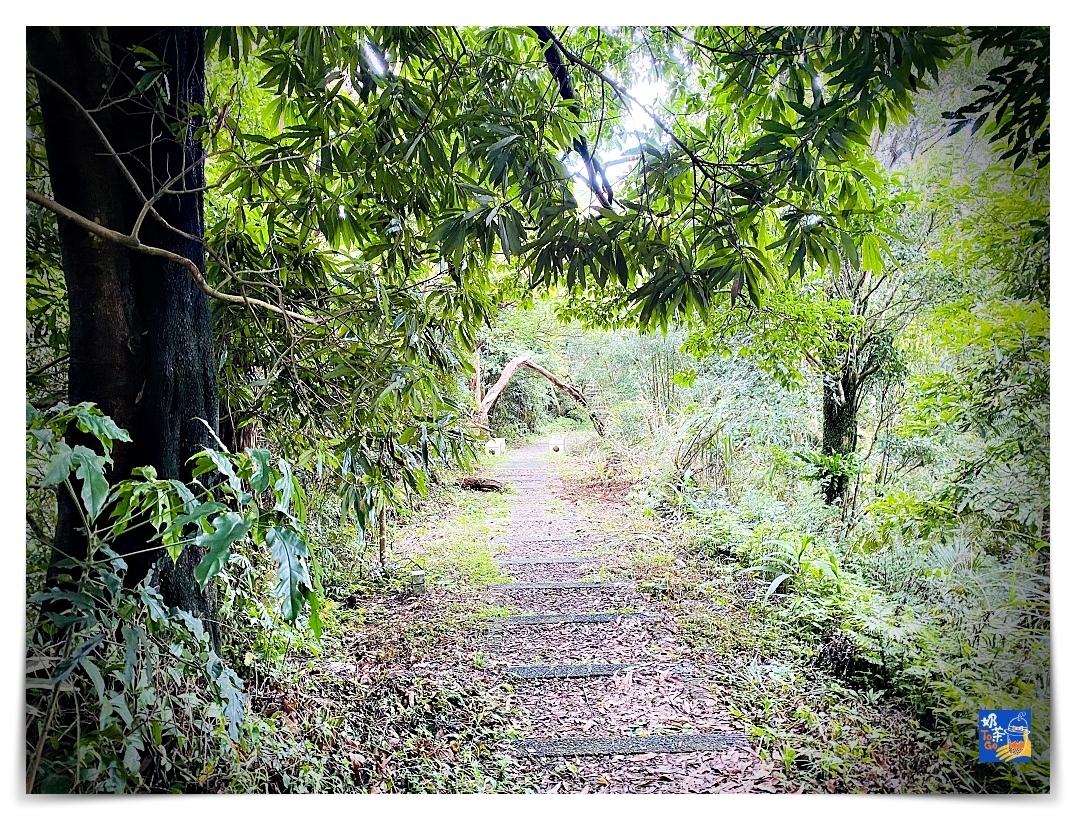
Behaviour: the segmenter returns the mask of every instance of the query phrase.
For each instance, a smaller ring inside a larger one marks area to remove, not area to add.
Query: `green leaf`
[[[876,273],[882,273],[884,266],[884,262],[881,253],[881,242],[874,234],[868,234],[862,238],[862,266],[867,270]]]
[[[82,489],[80,494],[91,522],[96,519],[106,503],[109,492],[109,485],[104,476],[104,469],[107,458],[96,454],[87,448],[79,445],[73,449],[73,456],[77,464],[76,476],[83,481]]]
[[[137,654],[140,641],[142,634],[141,630],[124,625],[121,630],[124,638],[125,648],[123,680],[127,686],[134,686],[134,671],[137,660]]]
[[[840,242],[847,258],[857,272],[860,268],[860,257],[853,238],[847,233],[842,231],[840,234]]]
[[[158,79],[163,73],[158,70],[152,70],[146,72],[134,87],[131,95],[137,95],[141,94],[148,89],[150,85]]]
[[[70,409],[75,418],[78,428],[84,432],[94,435],[110,450],[113,439],[130,443],[131,439],[127,431],[115,424],[113,420],[90,403],[84,402]]]
[[[184,483],[176,479],[169,479],[168,482],[174,490],[183,503],[186,509],[190,509],[197,504],[196,497]]]
[[[228,509],[226,505],[220,502],[214,501],[206,501],[195,506],[182,515],[177,517],[173,523],[173,527],[181,527],[207,517],[214,514],[226,511]]]
[[[274,509],[284,513],[288,513],[289,508],[294,490],[294,483],[290,464],[284,459],[278,459],[278,465],[281,475],[274,484],[274,490],[276,491],[278,499]]]
[[[256,469],[250,480],[251,485],[258,494],[262,493],[270,486],[271,470],[270,462],[271,456],[270,451],[263,449],[248,449],[248,454],[255,465]]]
[[[79,662],[90,678],[94,685],[99,700],[104,698],[105,692],[105,682],[99,667],[86,657],[82,657]]]
[[[218,471],[226,477],[229,485],[239,498],[241,503],[245,503],[249,498],[248,494],[243,490],[241,481],[236,474],[233,466],[229,458],[224,454],[208,448],[203,453],[216,467]]]
[[[238,741],[238,728],[244,717],[246,698],[243,692],[243,684],[234,671],[220,663],[215,654],[211,651],[211,665],[220,669],[220,673],[215,677],[215,681],[220,690],[225,705],[224,715],[228,722],[228,732],[233,741]]]
[[[771,583],[764,596],[763,601],[768,600],[782,584],[784,582],[792,577],[789,573],[782,573],[775,578]]]
[[[204,587],[209,580],[220,572],[228,559],[232,544],[244,537],[251,528],[252,523],[235,512],[229,512],[219,516],[213,520],[214,532],[201,534],[194,542],[200,546],[208,547],[207,553],[194,570],[195,580]]]
[[[496,142],[487,148],[487,154],[491,155],[500,151],[505,147],[516,140],[522,138],[517,134],[513,134]]]
[[[168,622],[168,615],[167,611],[164,607],[160,593],[146,586],[139,587],[139,596],[146,605],[152,621],[157,624],[162,624]]]
[[[266,541],[277,564],[277,583],[274,591],[280,600],[282,616],[290,622],[294,622],[301,612],[306,595],[311,586],[309,577],[304,561],[308,556],[307,546],[297,533],[290,529],[273,527],[266,533]]]
[[[58,485],[66,479],[74,468],[76,463],[72,449],[63,441],[57,443],[55,451],[50,461],[46,475],[42,482],[45,487]]]
[[[53,677],[50,680],[50,684],[55,686],[63,682],[71,673],[83,658],[105,639],[105,634],[102,632],[95,635],[84,642],[71,656],[56,667]]]
[[[698,374],[696,370],[692,369],[684,369],[673,374],[672,379],[673,383],[684,388],[690,388],[694,386]]]
[[[785,135],[796,136],[796,131],[790,126],[783,122],[772,120],[763,120],[760,125],[763,130],[773,133],[781,134]]]
[[[306,593],[305,598],[310,607],[309,622],[314,638],[320,640],[323,630],[323,624],[320,617],[321,601],[316,591],[311,590]]]

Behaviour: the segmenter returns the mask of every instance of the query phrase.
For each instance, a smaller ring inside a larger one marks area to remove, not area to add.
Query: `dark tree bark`
[[[131,430],[134,425],[144,362],[143,339],[134,301],[134,291],[127,249],[96,237],[63,219],[58,221],[61,255],[70,309],[68,397],[71,404],[92,400],[122,427]],[[83,114],[51,84],[39,80],[38,85],[53,195],[58,202],[111,229],[124,230],[120,175],[114,160],[104,154],[101,141]],[[28,57],[32,65],[45,72],[89,111],[107,138],[112,136],[112,109],[100,106],[115,78],[106,28],[27,28]],[[57,562],[65,556],[84,560],[87,548],[76,504],[64,491],[58,492],[58,521],[48,582],[56,582]],[[113,452],[115,476],[127,475],[135,465],[133,445],[117,442]],[[92,447],[97,440],[74,432],[68,442]]]
[[[118,29],[28,28],[28,48],[31,64],[71,93],[92,115],[134,181],[129,180],[77,107],[46,81],[38,79],[51,183],[58,203],[120,232],[131,233],[147,199],[169,188],[154,204],[159,218],[145,216],[138,235],[142,242],[185,256],[204,271],[202,192],[204,185],[203,150],[196,138],[205,91],[204,38],[199,27]],[[129,431],[134,443],[117,447],[112,481],[126,477],[134,466],[153,465],[161,478],[190,479],[189,457],[212,443],[219,417],[209,301],[185,268],[171,261],[128,251],[60,219],[60,233],[71,318],[70,401],[92,401]],[[216,641],[214,602],[195,583],[192,570],[202,557],[199,550],[189,546],[176,564],[138,539],[137,530],[114,546],[128,558],[127,584],[137,584],[156,566],[164,599],[202,618]],[[65,554],[85,558],[86,542],[76,531],[75,510],[62,496],[53,562]],[[168,65],[162,78],[135,93],[135,88],[146,72],[129,49],[140,45]]]
[[[844,369],[838,378],[826,383],[823,396],[823,416],[822,453],[827,456],[840,455],[844,456],[855,452],[857,441],[857,420],[859,383],[856,374],[848,369]],[[849,477],[842,473],[833,473],[823,477],[823,489],[826,502],[832,505],[839,500],[844,504],[849,486]]]

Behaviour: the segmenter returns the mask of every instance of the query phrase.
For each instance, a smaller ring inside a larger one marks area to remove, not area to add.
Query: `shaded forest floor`
[[[294,780],[318,791],[821,792],[926,792],[954,790],[952,775],[938,762],[935,737],[880,692],[850,687],[813,665],[818,647],[803,644],[768,609],[759,584],[727,558],[700,555],[677,524],[637,515],[626,501],[628,482],[601,477],[586,458],[542,454],[542,446],[530,445],[490,464],[489,471],[507,473],[514,490],[506,494],[446,491],[401,533],[393,551],[401,569],[387,582],[363,587],[328,612],[326,638],[318,657],[293,657],[290,690],[261,694],[254,707],[277,718],[313,756],[325,758],[320,774],[296,770]],[[520,745],[524,738],[695,734],[717,731],[738,733],[743,740],[717,751],[606,756],[531,756]],[[518,681],[508,670],[514,666],[584,663],[626,664],[629,668],[601,677]],[[510,626],[499,619],[522,614],[644,611],[654,619],[622,618],[611,622]],[[633,581],[635,588],[513,590],[488,586],[510,582]],[[554,554],[586,554],[592,564],[500,566],[497,561]],[[424,589],[411,588],[409,567],[426,570]]]

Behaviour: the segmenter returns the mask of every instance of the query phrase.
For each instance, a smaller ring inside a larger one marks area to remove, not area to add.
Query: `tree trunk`
[[[121,427],[131,430],[136,424],[136,400],[143,382],[144,347],[141,324],[134,305],[134,290],[128,250],[92,235],[63,219],[58,224],[62,262],[70,311],[68,397],[71,404],[92,400]],[[51,84],[37,80],[53,197],[60,203],[110,229],[124,230],[119,171],[112,158],[104,154],[102,143],[83,114]],[[67,90],[85,109],[97,109],[92,118],[111,140],[113,109],[100,106],[115,78],[106,28],[27,27],[28,60]],[[86,559],[87,545],[75,501],[65,491],[58,492],[58,519],[48,580],[49,585],[57,583],[57,562],[67,556],[79,560]],[[127,476],[136,463],[133,444],[115,443],[113,477]],[[68,443],[98,448],[94,437],[76,432],[68,435]],[[77,577],[77,570],[62,570]]]
[[[588,411],[591,422],[599,436],[604,436],[605,432],[603,423],[594,410],[591,409],[584,395],[581,391],[565,382],[544,368],[530,361],[528,356],[520,356],[509,361],[495,385],[491,388],[479,406],[476,416],[476,424],[488,430],[488,414],[506,387],[511,377],[519,367],[526,367],[540,374],[560,389],[567,393]]]
[[[243,453],[246,449],[257,447],[257,423],[242,423],[237,413],[228,412],[221,408],[218,436],[231,453]]]
[[[386,545],[387,543],[386,517],[386,510],[383,506],[379,511],[377,520],[378,526],[377,539],[379,564],[383,570],[385,566]]]
[[[203,148],[194,137],[202,119],[191,114],[191,106],[202,106],[205,92],[204,41],[201,28],[28,28],[30,62],[70,92],[89,109],[140,190],[140,196],[76,106],[42,79],[38,81],[53,194],[60,204],[116,230],[131,233],[145,201],[167,186],[176,193],[161,194],[154,207],[167,226],[150,215],[141,224],[140,241],[189,257],[203,270]],[[129,431],[134,443],[117,447],[111,480],[123,479],[134,466],[152,465],[160,478],[191,479],[187,459],[213,442],[219,418],[209,302],[185,268],[159,258],[127,251],[61,220],[60,234],[71,319],[70,402],[92,401]],[[114,546],[129,557],[126,583],[136,585],[156,565],[164,599],[202,618],[216,641],[214,601],[195,582],[192,571],[203,555],[190,545],[175,565],[158,549],[148,552],[136,529]],[[53,560],[67,554],[84,558],[87,544],[74,530],[73,508],[62,499]],[[136,94],[133,89],[146,73],[128,50],[136,45],[147,49],[168,65],[163,76]]]
[[[845,368],[838,379],[827,381],[824,389],[823,410],[822,453],[828,456],[838,455],[845,456],[855,452],[857,441],[858,380],[854,374]],[[823,489],[826,503],[833,504],[839,502],[844,503],[849,486],[849,477],[842,472],[833,472],[823,477]]]

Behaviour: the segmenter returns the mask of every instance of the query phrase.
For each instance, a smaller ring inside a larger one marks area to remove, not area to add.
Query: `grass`
[[[939,763],[927,732],[908,714],[876,693],[849,687],[810,665],[816,647],[810,638],[799,632],[782,608],[762,603],[761,595],[749,592],[738,582],[738,567],[730,558],[711,562],[681,546],[672,552],[634,553],[631,560],[638,577],[650,577],[651,585],[643,587],[673,611],[682,636],[692,649],[692,661],[711,672],[720,697],[765,759],[774,760],[776,772],[790,790],[842,792],[929,792],[953,790],[953,784]]]
[[[510,502],[506,494],[453,491],[441,518],[416,528],[411,532],[420,543],[416,561],[428,571],[428,583],[448,585],[460,583],[477,588],[509,580],[496,564],[493,538],[505,530]]]

